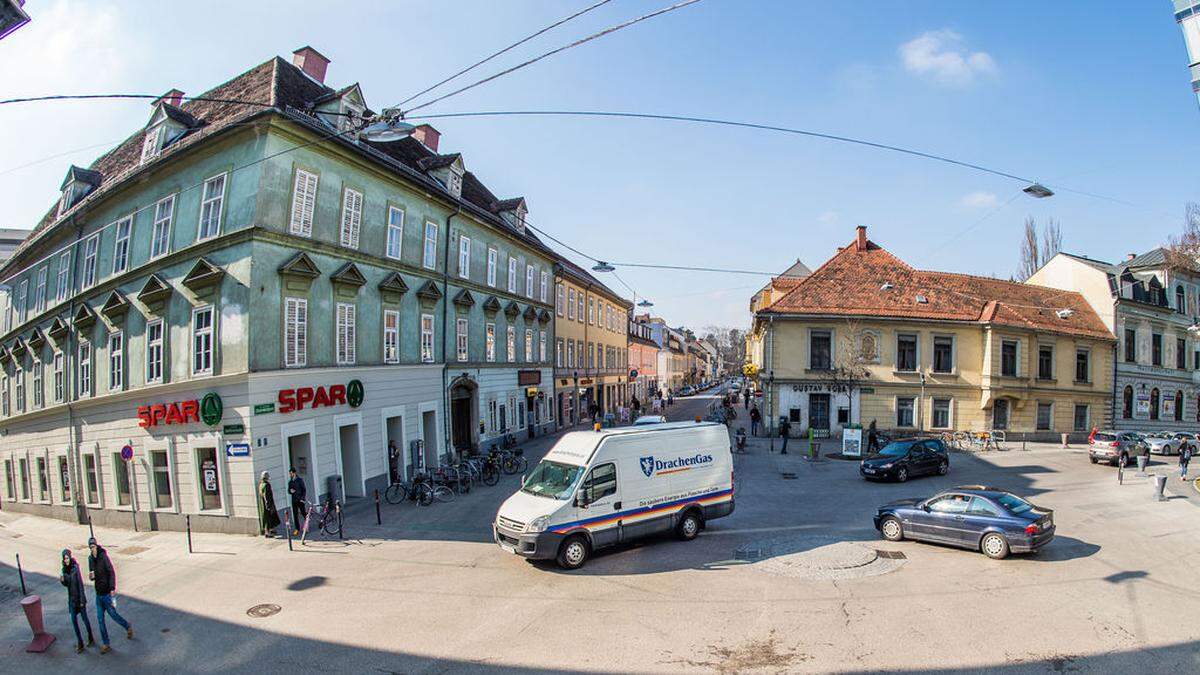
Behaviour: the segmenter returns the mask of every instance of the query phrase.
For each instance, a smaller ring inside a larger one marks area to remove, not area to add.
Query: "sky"
[[[998,3],[703,0],[536,63],[416,113],[498,110],[605,110],[712,117],[810,130],[941,154],[1048,184],[1058,193],[1041,201],[1022,195],[1022,182],[956,166],[829,140],[737,128],[643,120],[527,117],[433,119],[444,152],[462,152],[467,167],[501,197],[525,196],[532,224],[591,256],[616,263],[619,279],[602,279],[627,297],[647,298],[671,324],[695,327],[749,325],[749,296],[767,280],[763,275],[654,270],[619,265],[637,263],[779,272],[799,258],[814,269],[854,238],[854,226],[867,225],[869,238],[916,267],[1006,277],[1015,273],[1024,219],[1060,222],[1065,250],[1111,261],[1161,245],[1182,226],[1184,203],[1200,200],[1192,161],[1200,155],[1200,107],[1190,89],[1185,48],[1169,0],[1035,0]],[[596,1],[317,2],[124,2],[28,0],[32,22],[0,42],[0,98],[67,93],[163,93],[174,86],[196,95],[270,58],[310,44],[332,60],[326,80],[333,87],[359,82],[372,109],[388,107],[475,61]],[[146,100],[0,105],[0,227],[30,228],[53,203],[69,164],[84,165],[145,124],[151,111]],[[671,4],[671,0],[613,0],[461,78],[465,84],[609,26]]]

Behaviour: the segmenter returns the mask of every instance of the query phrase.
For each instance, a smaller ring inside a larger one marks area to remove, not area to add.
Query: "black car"
[[[963,486],[942,492],[927,499],[906,499],[893,502],[879,508],[874,518],[875,528],[889,541],[912,539],[952,545],[981,551],[990,558],[1001,559],[1011,553],[1032,552],[1049,543],[1054,538],[1055,528],[1052,510],[1038,507],[1011,493],[987,486]]]
[[[949,458],[946,449],[939,439],[910,439],[890,442],[878,452],[867,457],[860,462],[860,474],[866,479],[892,479],[904,483],[910,477],[926,474],[945,475],[949,470]]]

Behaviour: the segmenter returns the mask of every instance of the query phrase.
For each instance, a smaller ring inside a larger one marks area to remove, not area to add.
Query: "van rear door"
[[[579,509],[579,517],[585,524],[591,535],[593,547],[598,548],[615,543],[620,539],[619,517],[618,513],[622,508],[620,484],[616,462],[604,461],[592,467],[581,485],[580,492],[587,496],[588,507]]]

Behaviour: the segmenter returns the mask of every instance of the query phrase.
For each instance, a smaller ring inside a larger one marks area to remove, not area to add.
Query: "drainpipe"
[[[72,390],[75,383],[74,378],[75,367],[69,366],[77,360],[78,348],[76,331],[73,329],[68,331],[66,349],[63,350],[63,393],[66,404],[69,436],[68,457],[68,467],[71,483],[71,495],[78,523],[85,523],[84,515],[90,523],[90,513],[87,509],[85,500],[79,499],[83,486],[79,478],[82,474],[81,459],[79,453],[79,443],[81,443],[81,433],[74,416]],[[75,241],[72,245],[72,273],[76,262],[75,250],[82,237],[83,225],[75,224]],[[72,293],[68,316],[74,317],[76,311],[77,295]],[[97,472],[99,472],[99,458],[96,458]],[[72,274],[72,285],[76,275]]]
[[[1116,408],[1117,384],[1117,375],[1120,338],[1117,334],[1117,314],[1119,310],[1119,287],[1118,289],[1118,298],[1113,300],[1113,320],[1114,336],[1119,338],[1112,346],[1112,394],[1109,398],[1109,406],[1110,410],[1109,427],[1116,428],[1117,424]],[[1136,410],[1136,392],[1134,392],[1135,400],[1131,403]]]
[[[446,218],[446,243],[444,251],[442,275],[443,287],[443,362],[442,374],[443,386],[443,417],[444,445],[448,456],[450,451],[451,436],[450,403],[448,388],[448,366],[449,362],[447,340],[450,333],[448,323],[450,299],[448,286],[449,278],[449,268],[451,224],[453,219],[461,214],[461,204],[457,204],[454,212]]]

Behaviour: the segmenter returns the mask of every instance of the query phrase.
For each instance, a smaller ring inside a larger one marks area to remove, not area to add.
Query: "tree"
[[[824,373],[823,377],[829,384],[830,392],[845,388],[847,396],[849,420],[853,421],[853,394],[863,381],[869,378],[868,365],[877,363],[879,347],[875,333],[863,330],[856,320],[848,319],[839,344],[835,350],[834,358],[831,363],[830,370]]]
[[[1200,203],[1190,202],[1185,205],[1183,231],[1178,235],[1170,237],[1166,250],[1167,265],[1176,270],[1196,271],[1197,267],[1200,262]]]
[[[1022,281],[1027,280],[1043,265],[1061,250],[1062,240],[1060,224],[1055,219],[1049,219],[1043,231],[1039,242],[1037,222],[1030,216],[1025,219],[1020,249],[1020,263],[1016,277]]]

